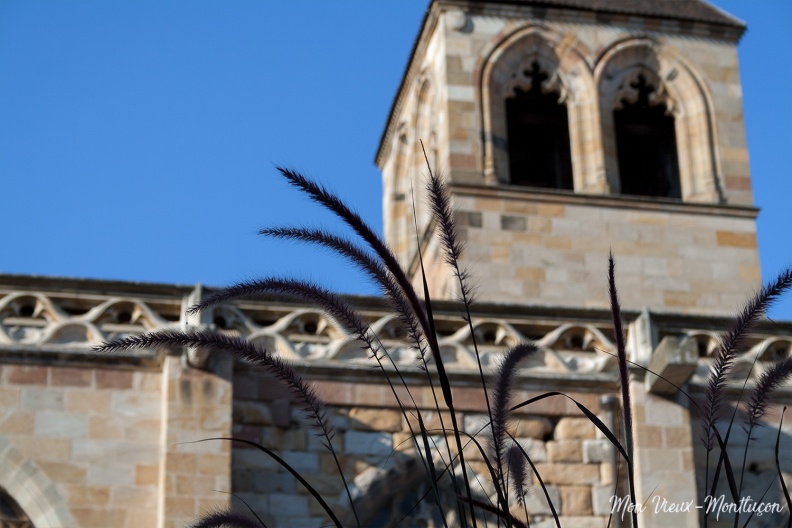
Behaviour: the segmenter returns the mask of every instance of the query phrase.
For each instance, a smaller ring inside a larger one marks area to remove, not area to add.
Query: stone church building
[[[703,390],[708,360],[734,312],[761,283],[737,54],[745,24],[702,0],[431,0],[375,155],[383,176],[384,235],[407,271],[418,281],[420,247],[435,300],[438,337],[454,387],[455,402],[466,432],[476,433],[487,420],[470,330],[461,317],[456,284],[441,254],[422,187],[426,172],[422,140],[431,166],[441,168],[453,197],[460,234],[467,246],[462,263],[473,272],[477,294],[471,325],[486,367],[492,368],[507,347],[532,339],[541,351],[519,371],[519,401],[549,391],[565,392],[617,429],[620,401],[606,283],[607,255],[612,249],[627,327],[628,352],[633,363],[663,374],[695,398]],[[364,350],[316,307],[276,297],[224,305],[198,316],[184,315],[206,293],[201,287],[0,275],[0,528],[184,527],[202,513],[243,500],[271,527],[326,527],[324,512],[293,477],[257,449],[209,438],[232,436],[258,442],[275,451],[324,495],[345,523],[353,522],[333,461],[283,389],[265,372],[235,361],[221,351],[159,350],[98,355],[90,347],[111,338],[171,327],[209,327],[259,343],[295,364],[327,403],[338,432],[335,443],[363,525],[385,527],[407,515],[404,526],[440,526],[431,501],[410,511],[428,489],[404,420],[385,381],[378,376]],[[533,459],[565,527],[606,527],[618,469],[612,446],[568,398],[549,398],[520,409],[512,431]],[[703,501],[701,425],[685,395],[637,366],[630,371],[635,429],[636,491],[641,502],[657,495],[672,502]],[[399,365],[430,429],[440,427],[432,392],[385,301],[378,297],[352,297]],[[790,353],[792,323],[760,324],[734,366],[735,375],[755,379],[767,364]],[[777,476],[772,452],[780,414],[774,407],[751,455],[745,486],[757,495]],[[691,528],[701,523],[695,511],[639,515],[641,526]],[[555,526],[542,492],[526,497],[533,527]],[[792,473],[792,426],[781,433],[783,469]],[[471,450],[470,466],[480,476],[479,493],[492,493],[482,463]],[[753,518],[751,526],[779,526],[786,516]],[[778,485],[770,488],[764,500],[784,502]],[[792,400],[788,386],[777,399],[779,406]],[[415,188],[416,236],[410,188]]]

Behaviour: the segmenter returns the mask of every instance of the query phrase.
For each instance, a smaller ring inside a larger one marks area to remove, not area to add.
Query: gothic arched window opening
[[[509,164],[509,180],[511,184],[545,188],[573,190],[573,184],[568,115],[566,106],[557,91],[545,91],[544,83],[549,77],[541,68],[538,62],[534,61],[529,68],[522,71],[523,81],[514,88],[512,94],[506,100],[506,112]]]
[[[669,114],[667,106],[657,95],[657,88],[648,82],[645,76],[641,72],[635,81],[630,82],[626,97],[622,98],[614,112],[615,137],[621,188],[622,194],[681,199],[680,177],[674,117]]]

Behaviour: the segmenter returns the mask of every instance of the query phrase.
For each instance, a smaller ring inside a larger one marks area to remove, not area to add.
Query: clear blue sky
[[[324,181],[356,206],[377,228],[381,228],[381,183],[373,158],[385,120],[428,0],[368,1],[130,1],[88,0],[72,1],[0,0],[0,268],[0,272],[219,285],[255,275],[292,273],[313,278],[344,292],[371,293],[370,286],[341,262],[309,250],[266,240],[254,234],[260,226],[324,223],[332,221],[278,180],[272,164],[288,164]],[[749,29],[740,46],[746,120],[756,203],[762,210],[759,220],[760,257],[766,280],[792,259],[792,182],[789,159],[792,148],[792,2],[784,0],[720,0],[715,3],[748,23]],[[772,315],[792,321],[792,298],[788,298]]]

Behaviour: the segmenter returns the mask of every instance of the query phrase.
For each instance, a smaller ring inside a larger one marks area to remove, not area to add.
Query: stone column
[[[672,526],[676,528],[697,528],[699,515],[696,487],[690,414],[687,408],[673,400],[646,392],[642,375],[631,383],[635,446],[635,484],[638,503],[646,503],[646,510],[638,516],[641,528],[658,528]],[[660,507],[664,500],[668,509],[675,505],[683,505],[693,501],[689,511],[665,512],[655,512],[655,506]]]
[[[229,506],[229,496],[219,491],[231,492],[231,442],[215,440],[193,443],[204,439],[231,436],[232,416],[232,357],[214,353],[208,359],[206,370],[188,367],[183,355],[166,355],[162,378],[162,408],[161,453],[159,481],[158,528],[179,528],[194,520],[199,514]]]

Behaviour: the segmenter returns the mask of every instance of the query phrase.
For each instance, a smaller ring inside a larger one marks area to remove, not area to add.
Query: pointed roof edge
[[[477,0],[483,4],[495,4],[520,5],[549,8],[561,8],[619,15],[630,15],[654,17],[680,21],[701,22],[721,26],[725,26],[745,30],[746,23],[705,0]]]
[[[731,20],[734,27],[738,27],[742,29],[744,33],[747,29],[747,22],[741,19],[721,8],[713,4],[707,0],[700,0],[700,1],[719,13],[725,19]]]
[[[740,40],[748,25],[742,20],[705,0],[672,0],[668,3],[693,5],[708,11],[707,16],[701,15],[697,17],[674,10],[673,12],[662,14],[655,8],[658,4],[657,0],[478,0],[486,4],[519,5],[541,7],[550,7],[618,14],[629,14],[692,22],[702,22],[739,31],[736,41]],[[425,32],[434,6],[442,2],[450,4],[459,3],[452,0],[430,0],[423,17],[413,44],[398,87],[390,107],[374,158],[375,165],[381,168],[382,157],[384,148],[391,131],[391,123],[403,93],[403,89],[419,45]]]
[[[384,146],[388,137],[394,115],[403,91],[407,77],[412,66],[419,45],[422,40],[422,36],[427,29],[427,24],[433,7],[436,3],[436,0],[430,0],[429,4],[426,8],[420,25],[412,46],[409,57],[405,66],[395,95],[392,101],[377,148],[374,159],[375,165],[379,167]]]

